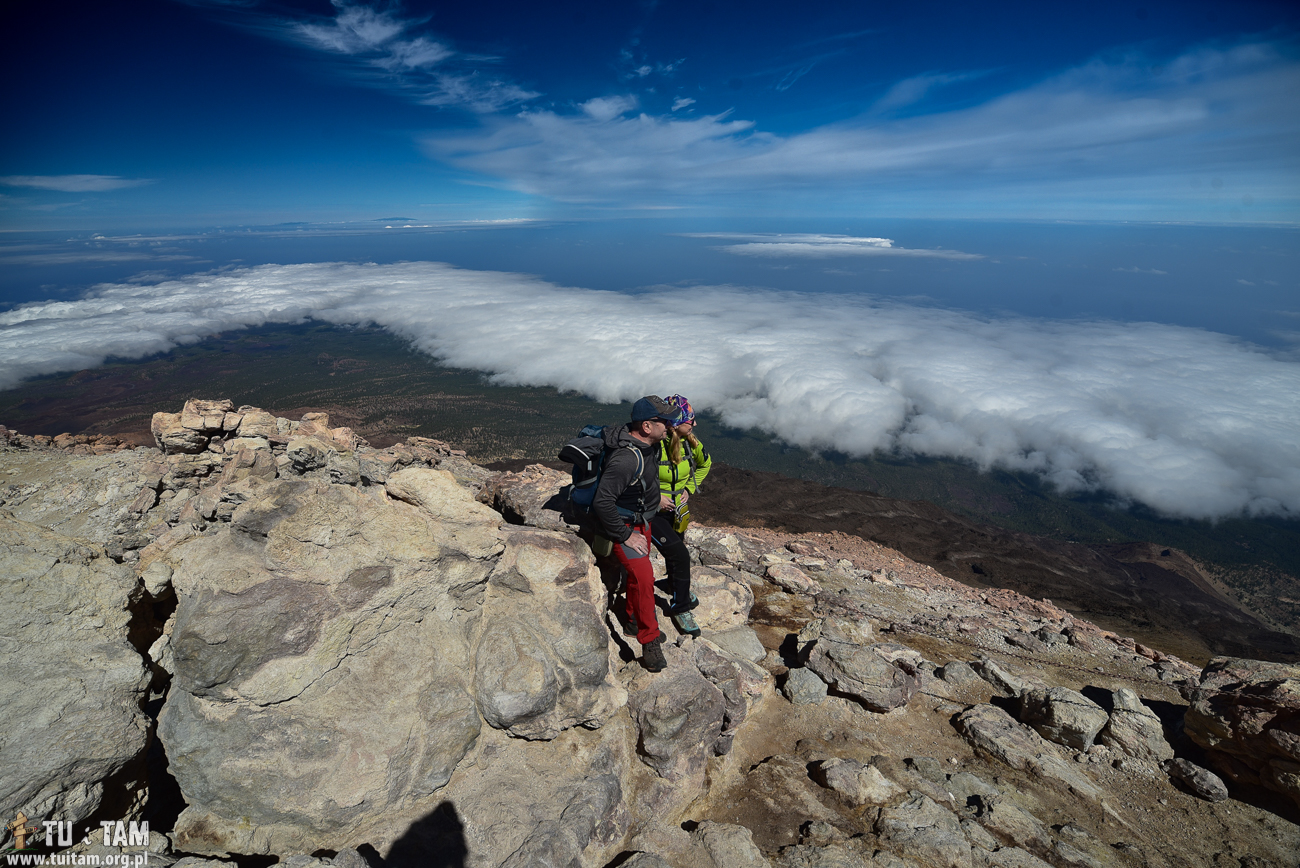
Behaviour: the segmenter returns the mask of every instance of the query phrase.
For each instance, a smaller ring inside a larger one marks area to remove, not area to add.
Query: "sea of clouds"
[[[449,365],[491,372],[500,383],[556,386],[609,402],[679,392],[734,426],[762,428],[793,444],[863,455],[878,450],[957,458],[1040,474],[1063,490],[1104,489],[1172,516],[1300,515],[1300,365],[1227,336],[1197,329],[1156,324],[994,318],[851,295],[808,294],[729,286],[655,289],[632,294],[564,287],[519,274],[465,270],[432,261],[383,265],[328,263],[264,266],[194,275],[158,283],[101,285],[80,300],[31,303],[0,315],[0,388],[11,388],[30,376],[97,366],[110,356],[138,358],[232,328],[313,319],[339,324],[377,324]]]

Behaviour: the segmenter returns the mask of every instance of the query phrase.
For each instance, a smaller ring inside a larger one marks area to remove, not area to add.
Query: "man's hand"
[[[645,537],[641,533],[634,532],[623,544],[628,548],[640,555],[647,555],[649,550],[649,545]]]

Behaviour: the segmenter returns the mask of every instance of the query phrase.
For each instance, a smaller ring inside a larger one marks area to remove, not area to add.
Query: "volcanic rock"
[[[130,569],[114,562],[103,551],[0,512],[0,633],[5,651],[4,677],[0,681],[0,707],[5,713],[6,729],[0,741],[0,802],[12,815],[21,810],[34,819],[56,816],[79,824],[102,807],[119,812],[117,816],[137,816],[145,782],[141,763],[151,725],[141,709],[151,677],[138,650],[129,642],[133,607],[140,603],[141,591]]]
[[[1097,739],[1100,743],[1137,759],[1159,762],[1173,757],[1173,750],[1165,739],[1161,720],[1142,703],[1136,692],[1128,688],[1121,688],[1112,693],[1113,707],[1107,723]]]
[[[1211,762],[1217,765],[1230,759],[1250,769],[1264,786],[1284,794],[1300,805],[1300,666],[1228,657],[1212,659],[1202,673],[1199,684],[1193,691],[1184,725],[1187,736],[1207,751]]]
[[[1031,726],[1046,739],[1079,750],[1086,750],[1109,719],[1107,713],[1099,706],[1076,691],[1062,687],[1054,687],[1046,690],[1030,690],[1021,694],[1020,720]]]

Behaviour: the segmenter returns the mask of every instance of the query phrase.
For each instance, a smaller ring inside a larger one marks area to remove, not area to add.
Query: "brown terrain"
[[[746,470],[716,463],[703,494],[696,503],[696,514],[703,522],[777,529],[797,533],[839,531],[889,546],[953,579],[976,588],[1007,588],[1037,599],[1046,598],[1082,617],[1200,664],[1218,653],[1289,662],[1300,660],[1300,638],[1274,629],[1223,591],[1205,569],[1177,549],[1144,542],[1111,545],[1074,543],[1009,530],[978,522],[925,501],[895,499],[865,491],[827,486],[769,472]],[[153,369],[154,362],[141,367],[81,372],[68,380],[94,379],[94,387],[79,391],[63,387],[22,401],[17,428],[27,433],[98,432],[135,445],[153,445],[148,422],[159,403],[175,403],[134,377]],[[329,401],[289,407],[276,411],[294,419],[307,412],[323,411],[381,448],[401,440],[405,432],[394,430],[389,417],[367,415],[354,406]],[[459,433],[473,441],[458,443],[473,455],[494,451],[475,427]],[[180,390],[189,367],[162,378]],[[532,461],[514,460],[488,465],[497,469],[519,469]],[[228,353],[235,368],[249,364],[239,353]]]
[[[898,500],[860,491],[822,486],[773,474],[715,465],[705,492],[693,506],[702,521],[780,529],[796,533],[840,531],[893,548],[947,576],[972,587],[1011,589],[1035,599],[1047,598],[1074,614],[1200,664],[1219,654],[1292,662],[1300,659],[1300,640],[1267,627],[1213,587],[1194,562],[1178,551],[1146,544],[1090,545],[1053,540],[978,523],[925,502]]]
[[[899,500],[861,491],[825,486],[776,474],[735,468],[715,462],[702,496],[693,501],[693,514],[706,524],[768,529],[797,534],[817,533],[842,534],[892,548],[954,580],[975,588],[1003,588],[1037,599],[1046,598],[1075,615],[1201,665],[1216,654],[1289,662],[1300,660],[1300,639],[1270,628],[1215,587],[1196,562],[1179,551],[1147,543],[1092,545],[1059,541],[982,524],[923,501]],[[495,470],[520,470],[531,461],[504,461],[486,465]],[[548,466],[564,470],[568,466],[550,462]]]

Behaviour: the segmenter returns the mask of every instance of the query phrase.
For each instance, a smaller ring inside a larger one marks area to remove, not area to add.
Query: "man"
[[[642,665],[650,672],[662,671],[667,665],[661,646],[665,638],[658,628],[654,602],[654,575],[649,557],[650,543],[649,525],[661,506],[658,463],[658,444],[668,436],[669,428],[677,422],[678,411],[658,396],[646,396],[634,404],[630,422],[623,426],[606,428],[604,466],[591,506],[598,530],[614,544],[614,554],[627,573],[627,615],[637,626],[637,639],[643,650]]]

